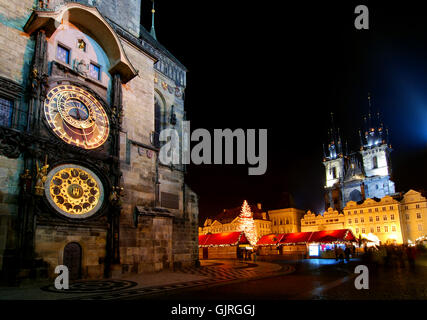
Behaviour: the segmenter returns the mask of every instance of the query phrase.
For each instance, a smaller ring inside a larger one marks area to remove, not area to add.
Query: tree
[[[257,237],[254,220],[253,218],[253,214],[246,200],[243,203],[239,217],[239,219],[240,231],[244,231],[246,237],[250,243],[252,245],[256,245],[257,241]]]

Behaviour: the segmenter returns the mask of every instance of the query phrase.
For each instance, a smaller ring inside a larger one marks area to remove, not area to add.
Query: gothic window
[[[28,111],[25,105],[23,105],[21,100],[23,92],[23,88],[18,84],[12,81],[7,79],[0,76],[0,126],[13,128],[23,130],[27,127],[27,119]]]
[[[13,108],[14,104],[12,100],[0,97],[0,125],[6,127],[11,127],[12,125],[12,120]]]
[[[66,64],[70,64],[70,49],[69,49],[62,45],[58,44],[56,58],[60,61]]]
[[[153,141],[153,145],[157,147],[160,147],[160,142],[159,138],[161,130],[164,129],[164,118],[164,111],[163,102],[156,94],[155,98],[154,111],[154,123],[155,121],[154,130]]]
[[[375,156],[372,158],[373,168],[374,169],[378,168],[378,161],[377,156]]]

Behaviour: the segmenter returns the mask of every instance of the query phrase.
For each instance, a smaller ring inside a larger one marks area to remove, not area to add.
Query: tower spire
[[[151,13],[152,11],[152,24],[150,32],[151,36],[156,40],[157,40],[156,36],[155,27],[155,4],[154,0],[152,0],[153,3]]]
[[[368,116],[369,124],[368,122],[369,130],[372,128],[372,110],[371,99],[371,95],[368,91],[368,109],[369,107]]]

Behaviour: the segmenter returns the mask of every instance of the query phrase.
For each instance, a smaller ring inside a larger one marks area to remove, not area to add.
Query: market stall
[[[252,249],[252,248],[243,231],[241,232],[233,232],[199,235],[199,259],[237,259],[244,251],[242,250]]]

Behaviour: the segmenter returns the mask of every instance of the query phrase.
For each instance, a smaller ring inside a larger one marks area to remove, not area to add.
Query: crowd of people
[[[415,269],[415,263],[418,253],[419,249],[415,246],[403,245],[381,245],[368,247],[365,245],[363,249],[362,260],[367,264],[374,266],[382,266],[386,268],[391,268],[398,267],[405,268],[407,264],[411,269]]]

